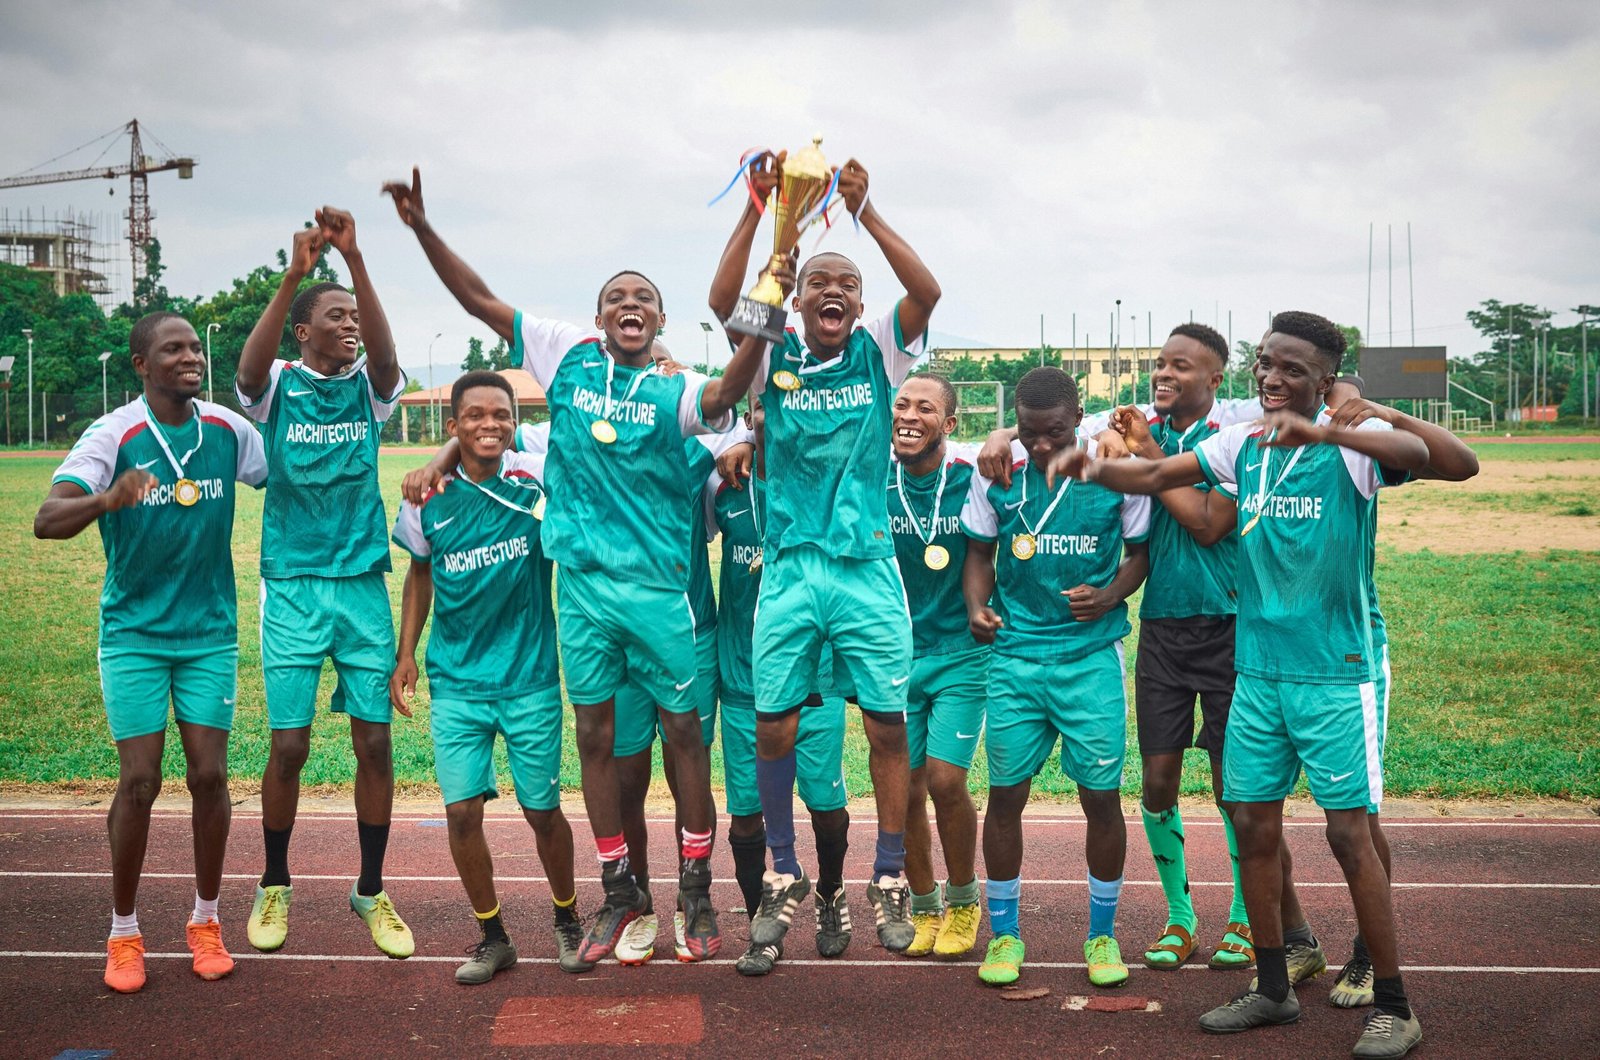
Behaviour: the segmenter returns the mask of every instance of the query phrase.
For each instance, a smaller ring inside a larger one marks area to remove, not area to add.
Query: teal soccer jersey
[[[718,621],[716,597],[711,574],[708,547],[710,522],[701,494],[710,478],[714,477],[717,456],[720,446],[705,436],[685,440],[689,479],[696,492],[691,508],[690,564],[688,594],[697,634],[704,634],[714,629]],[[728,435],[717,435],[718,440]]]
[[[893,392],[923,353],[925,336],[914,336],[909,342],[899,333],[898,306],[868,326],[856,328],[841,353],[826,362],[816,362],[793,330],[769,350],[767,363],[758,371],[753,390],[760,395],[765,414],[765,438],[772,520],[766,546],[775,551],[802,544],[814,544],[832,556],[856,559],[878,559],[894,555],[886,496],[890,465]]]
[[[420,507],[404,502],[394,527],[394,540],[418,561],[430,564],[434,590],[433,623],[425,655],[431,694],[437,697],[476,701],[517,696],[559,688],[555,625],[552,604],[552,565],[541,548],[541,522],[547,507],[539,480],[544,460],[521,453],[506,453],[499,474],[476,484],[458,473],[447,477]]]
[[[1090,622],[1075,622],[1063,592],[1082,584],[1103,588],[1112,582],[1122,561],[1123,543],[1145,541],[1149,527],[1150,498],[1119,494],[1093,482],[1057,481],[1054,491],[1046,485],[1044,474],[1028,461],[1015,468],[1009,488],[975,475],[961,518],[965,533],[997,544],[995,607],[1003,622],[993,645],[995,654],[1068,663],[1117,642],[1130,631],[1125,602]]]
[[[751,568],[761,554],[766,511],[767,482],[752,476],[739,491],[724,484],[715,487],[712,517],[722,536],[722,554],[719,578],[720,612],[718,627],[718,651],[723,700],[743,707],[753,707],[752,655],[756,606],[761,584],[761,567]]]
[[[325,377],[299,362],[273,362],[266,391],[253,402],[235,390],[244,414],[262,426],[270,473],[265,498],[261,546],[261,574],[265,579],[303,576],[344,577],[391,569],[384,508],[377,475],[380,430],[397,405],[406,383],[403,373],[393,395],[381,395],[373,388],[363,356],[342,373]]]
[[[551,411],[550,456],[546,480],[551,498],[543,537],[548,555],[564,568],[621,576],[645,587],[687,591],[690,574],[690,546],[700,485],[687,471],[684,438],[727,430],[734,418],[731,410],[716,424],[705,424],[700,415],[700,397],[707,377],[687,371],[665,376],[655,367],[617,365],[595,332],[517,312],[512,364],[527,368],[546,392]]]
[[[977,446],[947,443],[943,466],[925,476],[909,476],[897,462],[890,475],[888,491],[889,523],[912,620],[913,652],[918,657],[974,648],[961,586],[968,541],[960,526],[960,515],[967,499],[975,469]]]
[[[237,638],[236,593],[231,541],[235,504],[235,481],[258,487],[268,476],[261,438],[249,423],[225,407],[196,400],[191,420],[175,428],[156,423],[142,397],[99,418],[82,435],[57,470],[52,482],[71,482],[90,494],[104,493],[120,474],[134,467],[154,475],[159,483],[138,505],[101,515],[98,522],[107,564],[100,605],[100,643],[102,647],[195,647],[234,644]],[[194,484],[195,501],[187,506],[180,501],[191,492],[176,489],[182,479]]]
[[[1195,449],[1208,482],[1236,489],[1239,495],[1239,587],[1236,668],[1239,673],[1268,679],[1306,683],[1357,684],[1375,680],[1382,641],[1375,633],[1377,606],[1372,593],[1377,494],[1381,481],[1378,464],[1368,456],[1330,444],[1284,449],[1262,448],[1266,429],[1258,424],[1239,424],[1203,442]],[[1391,430],[1389,425],[1373,418],[1360,425],[1360,430]]]

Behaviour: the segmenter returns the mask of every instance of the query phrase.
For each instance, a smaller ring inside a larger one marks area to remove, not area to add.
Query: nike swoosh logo
[[[675,690],[680,691],[684,690],[690,686],[694,682],[695,678],[692,678],[681,684],[675,684],[674,686]]]
[[[750,509],[743,509],[729,513],[728,519],[735,518],[750,511]]]
[[[976,739],[978,734],[966,734],[958,731],[955,735],[957,739]]]
[[[432,529],[437,530],[441,529],[454,521],[456,517],[452,517],[439,521],[434,522],[432,525]]]
[[[597,367],[601,366],[603,362],[593,361],[582,361],[582,366],[586,368]]]
[[[700,721],[703,722],[710,720],[714,717],[714,713],[712,714],[702,715],[698,715]]]
[[[304,396],[312,394],[313,390],[285,390],[286,396]]]
[[[224,705],[231,706],[235,704],[235,698],[224,698],[223,701]]]
[[[136,464],[136,468],[140,470],[146,470],[157,462],[157,459],[152,459],[147,461]]]
[[[1097,763],[1102,766],[1110,765],[1114,763],[1118,760],[1114,758],[1108,758],[1104,759],[1097,759]]]
[[[1015,510],[1021,507],[1024,502],[1020,500],[1013,503],[1009,502],[1004,504],[1004,507],[1008,510]]]
[[[909,674],[890,681],[892,686],[897,687],[907,682],[909,678]]]
[[[1262,466],[1262,462],[1256,462],[1258,463],[1251,464],[1247,463],[1245,468],[1246,472],[1254,471],[1258,469]]]
[[[832,785],[835,789],[839,787],[841,782],[840,780],[835,780]]]
[[[1330,782],[1338,782],[1351,776],[1354,772],[1353,770],[1344,774],[1336,776],[1330,776]]]
[[[551,778],[549,783],[553,786],[558,784],[558,778]]]

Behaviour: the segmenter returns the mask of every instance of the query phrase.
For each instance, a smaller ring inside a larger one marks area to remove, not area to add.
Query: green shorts
[[[812,812],[828,812],[845,807],[848,797],[842,763],[847,705],[841,696],[827,696],[820,705],[800,709],[795,749],[798,793],[806,807]],[[732,705],[724,700],[721,711],[722,741],[726,811],[730,816],[748,816],[762,813],[756,774],[756,712],[750,704]]]
[[[1237,802],[1274,802],[1289,796],[1303,767],[1315,803],[1326,811],[1365,808],[1376,813],[1383,800],[1382,766],[1387,724],[1387,654],[1384,650],[1384,682],[1337,685],[1279,681],[1238,674],[1224,753],[1224,799]]]
[[[557,579],[558,642],[568,698],[574,705],[594,705],[615,697],[626,684],[634,683],[662,709],[678,714],[696,709],[700,693],[695,621],[686,592],[640,586],[614,574],[561,567]]]
[[[666,736],[660,725],[656,702],[631,674],[628,683],[617,691],[614,700],[614,731],[613,752],[616,757],[626,757],[647,751],[657,737],[666,743]],[[717,628],[713,627],[695,634],[697,677],[691,689],[700,721],[703,744],[709,748],[715,740],[717,704],[720,681],[717,651]]]
[[[431,702],[430,719],[436,774],[446,805],[483,796],[486,800],[498,797],[494,761],[495,735],[504,736],[508,761],[518,803],[528,810],[547,811],[559,806],[563,713],[559,686],[524,695],[477,701],[434,697]]]
[[[323,660],[331,657],[338,678],[330,709],[372,723],[389,724],[392,714],[387,685],[395,664],[396,646],[390,601],[384,572],[372,571],[360,575],[330,578],[312,575],[262,579],[260,592],[262,665],[270,729],[302,728],[312,725]]]
[[[994,654],[989,673],[986,747],[991,787],[1007,787],[1031,779],[1042,768],[1060,736],[1062,770],[1076,785],[1089,790],[1120,790],[1126,745],[1125,666],[1120,642],[1069,663],[1047,662]]]
[[[753,653],[756,710],[767,713],[789,710],[819,686],[818,663],[825,645],[831,645],[840,687],[850,687],[864,711],[904,714],[911,667],[911,623],[899,567],[893,557],[865,560],[831,556],[815,546],[803,545],[781,550],[767,559],[756,610]]]
[[[235,643],[208,647],[159,649],[144,647],[100,647],[98,655],[103,700],[112,737],[116,741],[162,732],[166,730],[169,705],[177,721],[231,731],[235,707],[238,647]]]
[[[965,770],[970,769],[984,725],[991,652],[986,644],[958,651],[920,656],[913,658],[906,719],[911,769],[922,768],[929,756]]]

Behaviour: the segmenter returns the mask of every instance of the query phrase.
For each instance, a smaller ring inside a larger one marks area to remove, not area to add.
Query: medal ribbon
[[[648,368],[638,374],[621,399],[616,399],[612,396],[614,373],[616,362],[610,351],[601,347],[607,363],[606,380],[606,400],[603,417],[608,419],[615,414],[618,407],[632,398],[645,378],[657,372],[659,367],[653,362]]]
[[[1042,515],[1036,527],[1029,523],[1026,515],[1027,497],[1027,470],[1025,467],[1022,482],[1022,501],[1018,508],[1018,516],[1031,536],[1037,537],[1061,501],[1067,493],[1072,481],[1066,477],[1057,489],[1054,497]]]
[[[911,521],[918,538],[925,546],[931,546],[937,531],[937,522],[946,482],[949,460],[941,459],[940,473],[933,503],[928,534],[924,536],[920,519],[914,512],[909,502],[904,485],[904,465],[896,461],[896,487],[904,510]]]
[[[495,502],[520,513],[530,515],[532,514],[532,506],[524,507],[487,489],[467,476],[462,466],[458,463],[456,470],[456,477],[461,481],[466,483]]]
[[[1272,449],[1262,449],[1261,473],[1258,486],[1256,511],[1252,523],[1262,515],[1265,503],[1275,493],[1297,462],[1306,447],[1302,445],[1295,448],[1270,489],[1266,486]],[[1275,429],[1267,440],[1269,441],[1276,437],[1277,433]]]
[[[204,434],[204,423],[199,421],[198,409],[194,414],[197,421],[197,442],[184,456],[181,461],[177,458],[153,413],[146,398],[140,397],[146,408],[146,420],[158,441],[159,445],[180,481],[187,478],[186,464],[199,451],[203,444]]]

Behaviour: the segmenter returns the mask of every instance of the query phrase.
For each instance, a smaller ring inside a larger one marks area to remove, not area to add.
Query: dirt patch
[[[1380,541],[1404,551],[1430,550],[1449,553],[1486,553],[1551,550],[1600,550],[1600,460],[1551,462],[1484,461],[1479,475],[1465,482],[1422,481],[1384,492],[1380,505]],[[1491,508],[1470,495],[1496,494],[1513,503],[1518,495],[1545,493],[1566,499],[1545,509],[1524,510],[1527,504]],[[1589,515],[1566,514],[1586,507],[1597,514]]]

